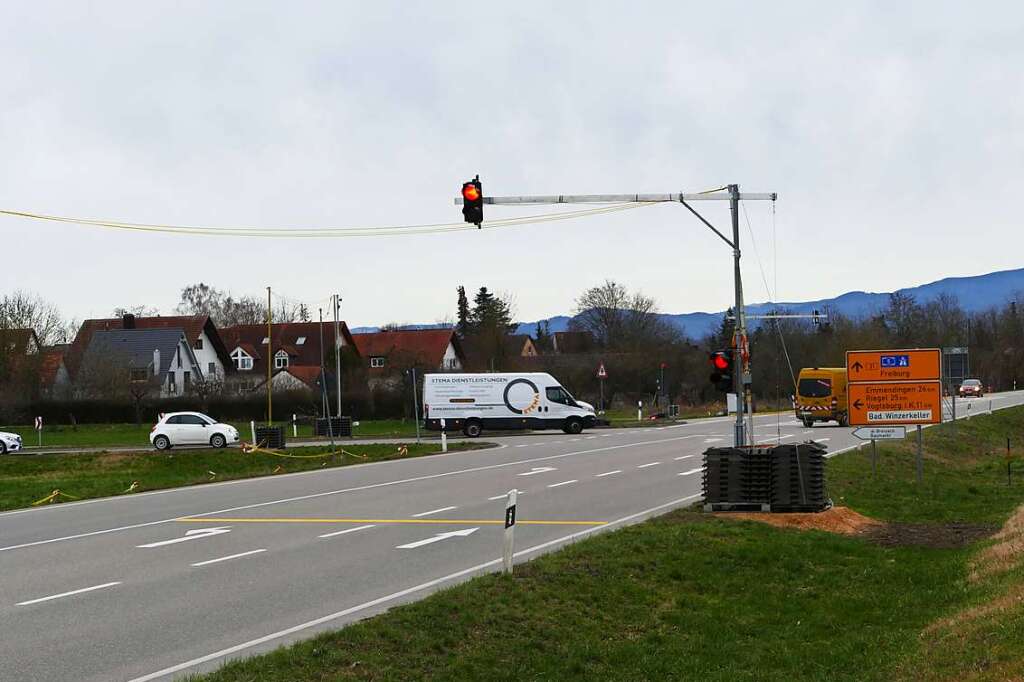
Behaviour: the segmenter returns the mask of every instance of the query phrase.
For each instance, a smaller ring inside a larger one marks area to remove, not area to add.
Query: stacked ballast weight
[[[710,448],[704,453],[703,490],[706,511],[750,510],[755,511],[820,511],[832,505],[825,495],[824,469],[826,448],[818,443],[804,443],[769,446]]]
[[[328,425],[328,418],[317,418],[315,421],[315,435],[326,437],[330,436],[339,437],[351,437],[352,433],[352,417],[331,417]]]
[[[282,426],[255,426],[256,446],[268,448],[284,448],[286,444],[285,428]]]

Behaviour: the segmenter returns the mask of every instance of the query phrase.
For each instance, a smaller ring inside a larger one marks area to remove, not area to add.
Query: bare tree
[[[604,347],[613,350],[633,351],[674,342],[681,338],[682,333],[660,317],[654,299],[637,292],[631,294],[623,284],[607,279],[602,285],[588,289],[577,299],[570,328],[577,331],[587,331]]]
[[[34,330],[41,345],[46,346],[67,341],[74,332],[72,324],[63,317],[56,306],[46,301],[39,296],[25,291],[18,290],[10,294],[5,294],[0,300],[0,329],[11,329],[30,328]]]
[[[176,311],[183,315],[209,315],[216,325],[223,327],[247,324],[257,324],[266,322],[267,310],[265,302],[254,297],[246,296],[236,298],[228,293],[201,282],[183,288]],[[309,316],[308,310],[303,304],[281,301],[273,309],[273,318],[275,322],[294,322]]]
[[[113,310],[114,317],[123,317],[129,314],[141,318],[158,316],[160,313],[159,308],[147,306],[144,304],[124,307],[118,307]]]

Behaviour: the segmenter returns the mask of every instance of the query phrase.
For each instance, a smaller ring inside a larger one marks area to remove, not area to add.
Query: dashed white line
[[[708,438],[704,440],[704,443],[709,443],[718,442],[724,440],[723,438]]]
[[[343,530],[325,534],[318,536],[320,538],[329,538],[359,531],[375,527],[376,524],[370,524],[352,528],[348,528]]]
[[[39,603],[79,594],[89,592],[114,586],[122,584],[118,581],[116,582],[110,582],[94,586],[66,592],[58,594],[17,603],[18,606],[25,606]]]
[[[258,549],[231,555],[201,562],[191,564],[192,567],[200,567],[221,562],[252,555],[268,551],[265,549]]]
[[[819,443],[826,442],[832,440],[829,438],[818,438],[820,439],[815,439],[814,442]]]
[[[530,447],[530,444],[519,444],[521,445],[517,445],[514,447],[521,448]]]
[[[660,462],[650,462],[652,463],[641,464],[643,465],[638,465],[636,468],[640,469],[654,466],[660,464]]]
[[[611,470],[613,471],[603,472],[605,473],[596,474],[595,477],[603,477],[616,474],[622,473],[622,470]]]
[[[498,495],[487,498],[489,502],[502,499],[507,499],[509,493],[504,493]],[[527,494],[527,492],[522,490],[517,490],[517,495],[520,496]]]
[[[436,514],[442,512],[454,510],[458,508],[457,506],[448,506],[446,507],[432,510],[411,515],[413,518],[417,518],[431,515]]]
[[[689,454],[691,455],[685,455],[677,457],[674,458],[675,461],[678,461],[694,457],[696,455],[692,454]]]
[[[687,476],[695,474],[701,472],[702,470],[701,468],[697,468],[688,471],[679,473],[678,475],[683,476]]]
[[[554,488],[574,483],[578,482],[577,478],[576,479],[569,480],[557,483],[551,484],[546,487],[550,488]]]

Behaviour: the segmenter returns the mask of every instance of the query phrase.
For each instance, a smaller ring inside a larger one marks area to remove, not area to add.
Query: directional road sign
[[[868,382],[848,385],[849,413],[850,423],[855,426],[874,426],[904,424],[932,424],[941,422],[942,412],[942,398],[941,381],[902,382]]]
[[[862,427],[853,431],[853,435],[862,440],[893,440],[904,439],[906,435],[906,428],[903,426],[889,426],[885,427]]]
[[[905,350],[861,351],[846,351],[848,379],[851,382],[874,381],[914,381],[937,380],[941,379],[941,349],[909,349]]]

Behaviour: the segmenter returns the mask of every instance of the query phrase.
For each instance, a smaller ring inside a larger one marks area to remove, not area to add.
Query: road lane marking
[[[558,469],[554,467],[534,467],[528,472],[523,472],[516,475],[521,476],[530,476],[538,474],[546,473],[551,471],[555,471]]]
[[[818,443],[827,442],[831,440],[830,438],[818,438],[820,439],[815,439],[814,442]]]
[[[129,680],[129,682],[148,682],[261,645],[385,604],[401,599],[405,597],[492,569],[502,563],[503,559],[496,558],[354,606],[202,656]],[[515,558],[524,557],[548,548],[563,545],[603,530],[605,526],[610,527],[644,519],[663,510],[667,511],[700,497],[700,493],[673,500],[615,520],[600,527],[589,528],[527,548],[514,553]]]
[[[396,549],[412,549],[428,545],[448,539],[458,537],[466,537],[476,532],[480,528],[474,527],[457,531],[453,531],[440,533],[428,538],[417,541],[396,546]]]
[[[647,463],[642,465],[638,465],[636,468],[640,469],[654,466],[660,464],[660,462],[650,462],[652,463]]]
[[[21,602],[15,604],[18,606],[25,606],[44,602],[106,588],[122,584],[120,581],[115,581],[93,586],[49,596]]]
[[[185,536],[177,538],[149,543],[147,544],[137,545],[137,548],[153,548],[171,545],[189,541],[193,541],[228,533],[232,530],[228,527],[222,528],[194,529],[186,532]]]
[[[703,443],[709,443],[718,442],[724,440],[723,438],[714,437],[712,438],[706,438]]]
[[[692,475],[698,473],[702,471],[702,468],[697,468],[684,472],[679,473],[678,475],[683,476],[687,476]]]
[[[494,496],[488,498],[488,501],[493,501],[501,499],[507,499],[509,493],[505,493]],[[517,490],[517,494],[520,496],[527,494],[528,491],[521,490]]]
[[[530,444],[519,444],[521,445],[516,445],[517,448],[522,448],[529,447],[532,445]]]
[[[649,445],[663,445],[687,438],[683,436],[613,445],[572,452],[541,456],[528,459],[480,466],[369,484],[272,500],[188,515],[192,518],[222,514],[343,494],[431,480],[447,477],[539,462]],[[178,516],[159,520],[122,526],[0,547],[1,552],[91,537],[176,522],[185,517]],[[275,478],[263,477],[223,482],[206,486],[189,486],[153,492],[163,494],[173,492],[194,492],[223,485],[245,483],[264,483],[280,480],[282,475]],[[135,500],[135,495],[66,504],[41,509],[52,510],[90,502]],[[391,460],[374,464],[390,464],[409,460]],[[304,475],[311,472],[297,472],[283,476]],[[445,455],[430,456],[436,458],[465,453],[449,453]],[[324,474],[324,470],[318,470],[312,473]],[[343,467],[336,470],[348,469]]]
[[[265,549],[258,549],[249,551],[218,558],[195,563],[191,564],[192,567],[200,567],[247,556],[262,553],[268,550]]]
[[[548,485],[547,488],[554,488],[563,486],[578,482],[578,478],[565,481]]]
[[[436,519],[432,518],[414,519],[376,519],[330,518],[281,517],[270,518],[259,517],[251,518],[234,518],[229,520],[233,523],[245,523],[258,524],[267,523],[348,524],[406,524],[463,525],[467,524],[484,525],[493,525],[504,524],[504,519]],[[607,522],[601,521],[549,520],[523,520],[517,519],[516,524],[537,525],[602,525]],[[181,523],[226,522],[224,518],[214,519],[193,517],[178,519]]]
[[[685,455],[677,457],[674,458],[674,461],[678,461],[694,457],[695,455],[691,454],[689,455]]]
[[[418,518],[427,516],[446,511],[454,510],[458,508],[457,506],[450,506],[441,508],[419,513],[417,514],[412,514],[412,518]]]
[[[595,477],[603,477],[616,474],[622,473],[622,470],[614,470],[595,475]]]
[[[371,528],[376,526],[376,524],[368,524],[366,525],[358,526],[354,528],[350,528],[317,536],[324,539],[359,531]]]
[[[583,439],[588,440],[589,440],[597,438],[597,436],[591,435],[592,436],[587,436]]]

